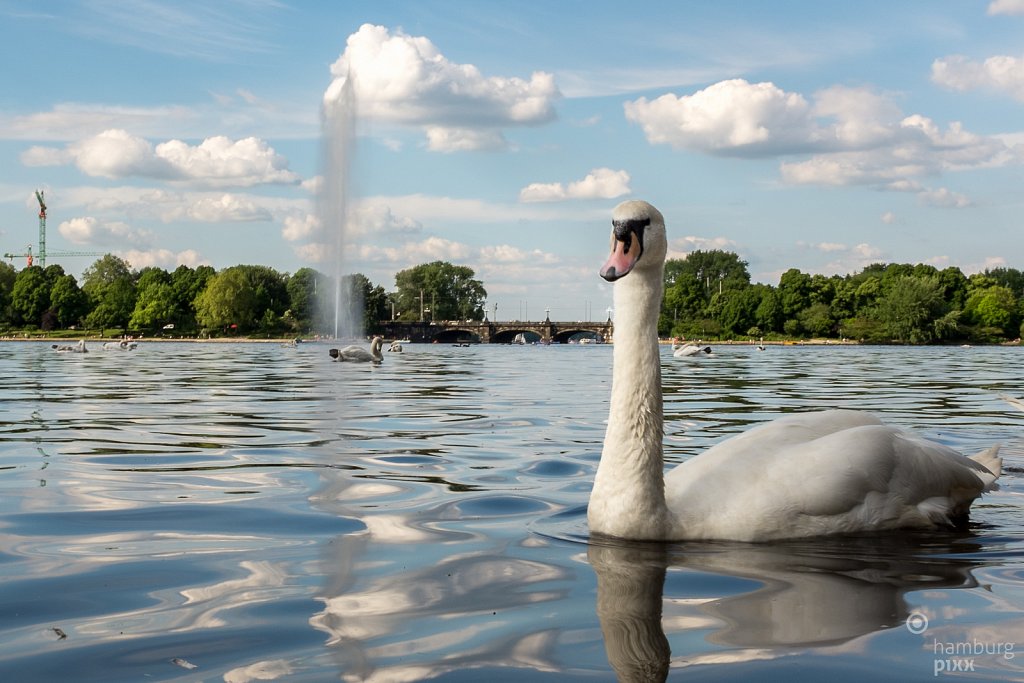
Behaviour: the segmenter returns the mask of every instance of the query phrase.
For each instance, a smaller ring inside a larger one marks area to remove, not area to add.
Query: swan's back
[[[994,470],[947,447],[883,424],[872,415],[855,411],[837,410],[793,415],[757,427],[717,445],[673,469],[666,476],[666,500],[678,533],[690,538],[758,540],[913,527],[923,528],[952,523],[966,514],[973,499],[993,487],[1001,462],[992,449],[979,456]]]

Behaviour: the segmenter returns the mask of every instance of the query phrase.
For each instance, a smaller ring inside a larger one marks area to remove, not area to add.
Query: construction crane
[[[38,253],[38,258],[40,267],[45,268],[46,249],[46,205],[44,201],[42,190],[36,190],[35,195],[40,206],[39,217],[39,230]]]
[[[40,206],[39,217],[39,226],[38,249],[34,257],[31,244],[27,246],[26,254],[4,253],[4,258],[26,257],[27,261],[27,267],[31,267],[36,260],[40,267],[44,268],[47,255],[46,244],[46,228],[47,208],[44,198],[44,190],[35,190],[35,196]],[[104,256],[105,252],[69,251],[50,252],[52,256],[66,257],[79,256]]]

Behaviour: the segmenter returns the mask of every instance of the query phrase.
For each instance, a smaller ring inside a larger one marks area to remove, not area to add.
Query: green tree
[[[723,300],[718,319],[723,329],[728,333],[739,335],[745,334],[751,327],[760,327],[757,322],[757,311],[762,301],[762,290],[765,285],[757,285],[723,294]]]
[[[211,266],[200,266],[194,269],[184,265],[179,265],[171,275],[171,284],[175,305],[175,309],[172,320],[176,330],[183,331],[196,331],[198,326],[196,315],[195,301],[216,273]]]
[[[0,324],[8,324],[13,323],[13,312],[11,308],[13,289],[17,276],[17,272],[13,266],[6,263],[0,262]]]
[[[111,254],[107,254],[96,261],[84,271],[81,287],[95,303],[102,300],[106,289],[119,280],[132,280],[132,274],[130,265],[127,261]]]
[[[135,290],[134,279],[128,261],[107,253],[83,272],[82,290],[88,295],[92,309],[85,319],[86,326],[103,329],[116,326],[126,332],[135,304]]]
[[[301,330],[319,329],[323,326],[315,324],[322,307],[321,298],[330,290],[326,276],[311,268],[306,267],[298,269],[288,280],[286,286],[289,303],[289,309]]]
[[[835,324],[832,316],[830,307],[826,304],[822,302],[813,303],[798,314],[801,329],[813,337],[829,337],[833,335]]]
[[[935,321],[944,315],[944,302],[941,295],[941,286],[938,276],[916,277],[909,275],[900,275],[895,277],[887,293],[880,298],[878,304],[878,318],[886,327],[893,339],[901,342],[926,343],[936,338]]]
[[[997,329],[1006,336],[1013,336],[1020,323],[1017,300],[1012,291],[1009,287],[996,285],[979,290],[976,290],[970,295],[966,304],[966,310],[974,322],[983,326]]]
[[[776,289],[768,286],[765,286],[761,293],[761,300],[755,312],[755,317],[757,325],[763,332],[776,332],[781,331],[785,319],[780,298]]]
[[[41,325],[43,314],[50,308],[50,295],[51,285],[41,267],[34,265],[25,268],[18,272],[12,290],[12,306],[15,322],[28,325],[37,326]]]
[[[959,268],[953,267],[948,267],[939,272],[938,276],[943,298],[952,309],[962,311],[964,308],[968,292],[969,285],[969,281]]]
[[[223,270],[210,279],[205,289],[200,293],[195,302],[197,321],[201,326],[210,330],[222,330],[231,329],[232,324],[240,332],[252,331],[263,312],[256,309],[256,293],[247,277],[245,266],[235,266]]]
[[[149,330],[160,328],[174,321],[177,309],[171,275],[160,268],[147,268],[140,273],[136,287],[137,291],[137,296],[132,314],[129,321],[129,326],[133,329]]]
[[[441,320],[466,319],[479,319],[483,317],[483,308],[487,294],[481,282],[475,278],[475,272],[469,267],[453,265],[447,262],[435,261],[398,272],[395,277],[397,305],[401,312],[400,318],[404,320],[419,320],[422,310],[431,309],[430,314],[423,315],[428,319]]]
[[[56,318],[57,323],[62,327],[66,328],[79,323],[89,311],[89,298],[79,287],[76,279],[73,275],[67,274],[58,278],[51,288],[50,293],[50,309]]]
[[[811,302],[811,277],[795,268],[791,268],[781,275],[778,291],[782,306],[783,314],[787,319],[794,319],[801,311],[809,306]]]
[[[701,333],[695,330],[708,330],[708,319],[716,319],[715,329],[722,328],[717,318],[722,315],[726,300],[725,293],[741,292],[750,286],[750,278],[746,263],[736,253],[719,250],[694,250],[684,259],[671,259],[666,262],[665,277],[665,291],[659,321],[659,334],[670,333],[674,336],[690,336]],[[738,311],[734,306],[729,314],[733,318]]]
[[[254,305],[259,315],[268,310],[278,317],[282,315],[288,308],[290,301],[287,289],[285,276],[273,268],[260,265],[245,265],[236,267],[242,269],[254,295]]]
[[[85,322],[88,327],[103,329],[113,327],[120,328],[123,332],[127,332],[130,319],[135,306],[136,293],[134,285],[130,278],[124,277],[115,280],[102,290],[102,294],[98,303],[86,317]]]

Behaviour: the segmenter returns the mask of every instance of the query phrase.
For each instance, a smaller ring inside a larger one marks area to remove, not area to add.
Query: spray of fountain
[[[350,214],[349,197],[351,165],[354,154],[355,138],[356,103],[352,80],[350,76],[335,82],[325,95],[321,118],[322,134],[323,186],[319,195],[318,214],[329,243],[328,273],[333,283],[333,302],[329,296],[320,298],[321,320],[333,325],[333,338],[359,338],[363,336],[362,297],[351,277],[345,277]]]

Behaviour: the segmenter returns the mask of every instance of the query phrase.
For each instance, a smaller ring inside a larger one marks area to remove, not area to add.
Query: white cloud
[[[288,160],[276,153],[265,141],[252,137],[232,141],[222,135],[205,139],[199,146],[192,146],[179,140],[172,140],[156,146],[156,155],[170,164],[186,179],[217,185],[235,185],[246,186],[269,183],[293,184],[299,182],[299,176],[287,168]]]
[[[101,247],[131,245],[147,246],[153,242],[153,234],[146,230],[133,228],[127,224],[119,221],[105,222],[99,220],[94,217],[89,216],[75,218],[59,223],[58,232],[66,239],[76,245],[90,245]]]
[[[918,193],[918,196],[921,201],[932,206],[943,208],[966,208],[972,206],[973,202],[965,195],[950,190],[946,188],[937,188],[935,189],[926,189]]]
[[[668,258],[683,259],[691,252],[699,250],[703,251],[720,250],[736,251],[737,244],[734,240],[723,237],[708,238],[697,236],[686,236],[681,238],[675,239],[670,241]]]
[[[425,130],[428,141],[427,148],[433,151],[449,153],[460,151],[498,151],[507,148],[508,143],[499,130],[476,130],[465,128],[453,128],[437,126],[428,126]]]
[[[960,122],[952,122],[943,129],[934,120],[919,114],[904,115],[889,97],[866,88],[832,87],[816,92],[810,102],[799,94],[787,92],[770,83],[751,84],[741,79],[720,82],[688,96],[665,95],[651,102],[643,98],[625,104],[626,118],[641,125],[649,142],[716,155],[756,156],[765,155],[809,157],[780,163],[780,173],[785,183],[841,186],[863,184],[891,190],[920,176],[936,176],[948,171],[999,166],[1021,162],[1024,157],[1010,139],[977,135],[964,129]],[[960,208],[971,205],[970,198],[945,190],[930,190],[919,186],[922,201],[938,206]]]
[[[567,199],[609,199],[619,197],[630,193],[630,175],[624,170],[617,171],[607,168],[595,168],[581,180],[574,181],[565,186],[561,183],[533,183],[522,189],[519,195],[520,202],[540,202],[561,201]]]
[[[165,249],[153,249],[151,250],[135,250],[119,251],[115,254],[127,261],[133,269],[137,270],[148,267],[158,267],[171,271],[181,264],[193,268],[202,265],[210,265],[209,261],[201,256],[197,251],[191,249],[177,252]]]
[[[826,264],[814,270],[827,275],[836,274],[847,274],[861,271],[869,265],[882,261],[884,254],[880,249],[866,243],[862,243],[851,246],[839,243],[829,243],[823,242],[814,244],[798,243],[798,245],[818,251],[828,255],[831,260]]]
[[[299,176],[288,169],[288,160],[275,152],[265,141],[251,137],[234,141],[222,136],[208,138],[196,147],[175,139],[154,146],[146,140],[121,129],[109,129],[99,134],[70,144],[64,150],[34,146],[22,154],[22,162],[28,165],[56,165],[73,163],[86,175],[116,179],[136,176],[186,182],[211,186],[248,186],[267,183],[290,184],[299,182]]]
[[[230,194],[223,194],[218,197],[212,196],[201,197],[195,200],[187,210],[188,217],[194,221],[215,223],[220,222],[264,221],[272,220],[272,213],[266,208],[258,205],[251,199],[245,198]]]
[[[526,251],[510,245],[483,246],[479,251],[479,260],[486,264],[542,264],[549,265],[559,263],[560,259],[555,255],[537,249]]]
[[[282,231],[282,236],[288,241],[296,241],[304,239],[317,234],[322,230],[322,223],[318,217],[312,214],[306,214],[302,216],[286,216],[284,220],[284,227]]]
[[[411,36],[399,31],[391,32],[387,27],[365,24],[347,38],[345,51],[331,67],[333,80],[323,96],[328,112],[344,101],[349,85],[361,116],[386,122],[429,128],[431,149],[443,150],[493,148],[502,138],[495,131],[504,127],[543,124],[556,118],[553,103],[560,95],[551,74],[536,71],[528,78],[483,75],[476,66],[450,62],[428,38]]]
[[[187,192],[123,185],[110,187],[83,186],[66,188],[61,191],[61,201],[64,207],[80,207],[92,214],[115,215],[136,220],[171,222],[183,220],[214,223],[284,220],[284,217],[309,211],[311,200],[305,197],[286,197],[264,196],[246,193]]]
[[[308,263],[317,264],[326,262],[331,256],[333,252],[332,248],[328,245],[323,243],[308,243],[294,246],[293,250],[297,257]]]
[[[954,90],[963,91],[981,89],[1003,92],[1020,101],[1024,101],[1024,59],[1010,56],[992,56],[981,62],[977,62],[960,55],[953,55],[933,61],[931,77],[935,83]]]
[[[359,260],[373,262],[387,262],[395,264],[413,264],[438,260],[453,261],[465,260],[472,253],[472,249],[467,245],[435,236],[431,236],[419,242],[409,242],[399,247],[383,247],[372,245],[363,245],[356,248],[356,255]]]
[[[992,15],[998,15],[1002,14],[1009,15],[1024,15],[1024,0],[992,0],[988,6],[987,10],[987,14]]]
[[[350,219],[352,230],[357,235],[406,235],[418,233],[422,230],[422,224],[418,221],[407,216],[397,216],[389,205],[377,201],[367,200],[357,204]]]
[[[786,92],[769,82],[752,84],[740,78],[719,82],[691,95],[677,96],[669,93],[651,101],[643,97],[624,104],[626,119],[640,125],[650,144],[667,144],[678,149],[688,149],[712,153],[747,155],[772,154],[784,149],[806,146],[816,135],[811,106],[801,95]]]
[[[890,211],[882,213],[880,219],[882,223],[887,225],[895,223],[897,219],[896,214]]]

